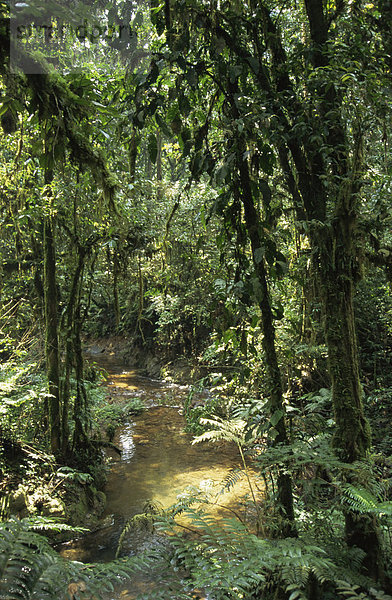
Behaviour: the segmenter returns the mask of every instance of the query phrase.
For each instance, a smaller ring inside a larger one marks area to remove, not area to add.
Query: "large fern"
[[[309,588],[313,582],[326,591],[328,597],[345,598],[349,590],[357,586],[358,596],[352,595],[353,600],[378,598],[385,600],[392,600],[385,593],[373,589],[373,582],[357,572],[364,554],[356,549],[348,549],[339,556],[340,560],[335,560],[335,556],[329,553],[328,549],[305,539],[270,540],[251,535],[243,524],[235,519],[224,520],[218,524],[213,518],[191,507],[185,510],[185,514],[196,535],[190,538],[179,535],[173,512],[167,512],[157,519],[156,526],[162,530],[170,532],[169,541],[174,552],[171,562],[186,574],[186,587],[181,590],[167,582],[171,600],[176,600],[184,597],[191,598],[193,588],[203,589],[215,600],[237,600],[254,597],[265,598],[273,598],[278,588],[291,600],[312,600],[312,593]],[[142,598],[155,598],[152,594]],[[339,588],[337,581],[342,584]]]
[[[246,429],[247,425],[246,421],[238,417],[230,419],[224,419],[218,416],[214,416],[214,418],[210,419],[203,418],[199,420],[203,425],[207,425],[214,428],[205,432],[193,440],[192,444],[208,441],[225,441],[235,443],[238,449],[242,465],[242,471],[247,481],[253,503],[257,516],[257,528],[259,528],[261,517],[260,508],[256,498],[255,488],[250,476],[247,462],[245,456],[245,448],[249,445],[252,440],[252,436],[247,435]]]
[[[101,598],[103,593],[113,589],[121,578],[131,578],[136,571],[144,570],[149,563],[145,556],[123,559],[100,565],[87,565],[62,558],[50,545],[46,538],[35,530],[72,529],[64,525],[59,525],[47,519],[13,519],[0,524],[0,600],[69,600],[73,598]]]
[[[129,578],[137,571],[154,573],[154,579],[160,581],[159,589],[143,594],[143,600],[167,600],[191,600],[195,589],[205,590],[213,600],[241,600],[252,597],[269,598],[279,589],[291,600],[312,600],[307,587],[312,580],[335,597],[350,600],[392,600],[385,594],[372,588],[372,584],[349,565],[359,566],[349,556],[338,565],[325,548],[302,539],[268,540],[250,534],[244,525],[236,519],[227,519],[219,523],[199,509],[191,507],[195,498],[190,495],[188,499],[180,499],[178,505],[167,511],[148,509],[154,518],[155,526],[161,533],[170,533],[164,546],[138,556],[98,565],[84,565],[63,559],[52,549],[46,539],[34,530],[41,527],[50,528],[53,524],[31,520],[13,520],[0,524],[0,600],[69,600],[74,594],[80,599],[90,597],[100,598],[103,592],[112,589],[123,578]],[[179,513],[185,513],[194,535],[185,537],[179,533],[176,518]]]
[[[56,597],[60,599],[67,598],[66,592],[68,584],[74,579],[79,579],[78,570],[75,563],[62,559],[50,546],[47,540],[41,535],[32,530],[38,526],[27,520],[19,521],[14,519],[0,525],[0,600],[48,600]],[[47,529],[50,524],[46,524]]]
[[[392,516],[392,501],[381,501],[368,489],[361,486],[356,486],[348,483],[343,486],[342,493],[342,503],[351,510],[361,514],[371,514],[376,515],[379,517],[386,517],[390,519]]]

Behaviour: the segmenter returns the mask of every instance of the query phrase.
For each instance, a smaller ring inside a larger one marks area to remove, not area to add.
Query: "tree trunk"
[[[72,448],[74,452],[78,453],[82,458],[87,458],[90,447],[91,447],[87,433],[88,420],[87,409],[87,395],[84,383],[84,363],[82,350],[81,335],[82,318],[81,311],[81,300],[80,296],[83,279],[83,267],[84,253],[80,255],[78,268],[80,267],[74,312],[73,335],[73,349],[75,364],[76,394],[73,417],[75,425]]]
[[[355,257],[352,250],[352,219],[346,214],[336,221],[328,252],[324,257],[322,253],[319,267],[322,272],[321,291],[325,314],[324,328],[328,354],[328,361],[332,387],[332,400],[336,426],[333,443],[342,460],[351,463],[365,459],[371,446],[371,434],[370,427],[364,413],[362,398],[363,394],[361,383],[353,301],[355,274]],[[365,553],[364,566],[368,575],[378,580],[383,580],[383,557],[379,529],[376,521],[372,516],[358,514],[348,510],[345,514],[345,532],[348,545],[360,547]],[[355,474],[349,477],[352,484],[356,484]],[[322,265],[330,265],[326,269]]]
[[[44,223],[43,227],[44,233],[44,295],[45,317],[45,341],[46,363],[48,382],[49,402],[48,400],[49,410],[50,445],[52,453],[56,455],[60,452],[61,447],[60,406],[59,354],[58,333],[58,309],[56,275],[55,232],[54,218],[51,214],[51,205],[47,209],[49,213],[44,216]]]
[[[67,457],[69,450],[69,411],[70,389],[70,380],[73,362],[72,339],[72,334],[67,323],[66,333],[65,358],[65,363],[64,378],[62,388],[62,403],[63,407],[61,428],[62,450],[63,457]]]
[[[134,183],[135,179],[136,169],[136,163],[138,148],[138,144],[137,139],[136,132],[137,131],[133,130],[130,141],[129,146],[129,161],[130,183]]]
[[[118,283],[119,265],[118,260],[116,254],[116,248],[113,253],[113,301],[114,305],[115,327],[115,332],[118,333],[120,322],[120,308],[118,288]]]
[[[159,128],[157,131],[157,153],[156,164],[157,172],[156,170],[157,188],[157,200],[162,200],[162,134]]]
[[[281,375],[276,352],[275,341],[275,330],[267,280],[264,258],[258,256],[263,247],[263,241],[261,235],[261,229],[260,216],[255,207],[250,181],[249,171],[247,163],[243,158],[243,148],[239,153],[239,168],[241,187],[240,196],[244,209],[246,227],[250,238],[254,268],[260,287],[258,302],[260,308],[263,332],[263,347],[268,380],[268,388],[270,395],[269,405],[271,417],[276,414],[279,418],[274,426],[278,434],[273,441],[274,445],[288,443],[282,388]],[[282,519],[281,532],[282,537],[295,537],[297,533],[295,525],[291,476],[279,468],[277,482],[277,502]]]
[[[78,301],[79,303],[79,291],[83,274],[85,251],[79,247],[78,256],[78,262],[73,276],[65,318],[66,320],[66,342],[65,365],[65,370],[64,381],[62,389],[62,401],[63,405],[62,424],[62,452],[65,457],[69,450],[69,426],[68,422],[69,414],[70,386],[70,377],[75,361],[74,351],[75,321],[75,308]]]

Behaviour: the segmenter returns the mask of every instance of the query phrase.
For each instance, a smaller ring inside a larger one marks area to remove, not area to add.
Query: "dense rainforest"
[[[380,600],[392,597],[392,439],[390,429],[392,402],[392,163],[390,136],[392,121],[392,5],[390,0],[98,0],[36,3],[29,1],[0,4],[0,156],[0,599],[120,598],[115,586],[144,572],[155,572],[160,585],[142,590],[140,598],[235,600]],[[116,561],[87,564],[66,559],[55,550],[55,542],[85,534],[85,514],[103,504],[108,452],[118,449],[114,433],[126,416],[143,409],[139,402],[113,403],[103,382],[106,373],[85,354],[88,347],[106,348],[110,344],[121,351],[121,361],[151,375],[190,386],[182,407],[187,431],[219,453],[220,443],[234,444],[240,458],[221,485],[230,491],[241,479],[248,483],[245,515],[215,520],[205,510],[210,500],[200,490],[182,496],[165,511],[152,505],[124,526]],[[137,521],[161,531],[162,543],[132,556],[119,550]]]

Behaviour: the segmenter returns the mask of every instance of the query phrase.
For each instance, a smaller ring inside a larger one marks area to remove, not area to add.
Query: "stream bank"
[[[142,414],[136,415],[116,431],[113,442],[123,450],[121,457],[108,448],[106,452],[110,465],[105,492],[107,501],[98,530],[61,546],[59,550],[63,557],[84,562],[100,562],[112,560],[115,556],[121,533],[129,520],[136,515],[142,513],[146,502],[166,509],[187,493],[193,495],[200,492],[216,500],[207,508],[214,520],[244,512],[244,499],[249,491],[244,482],[239,483],[227,493],[219,496],[222,484],[232,468],[238,466],[239,458],[236,447],[227,443],[192,445],[193,435],[184,432],[185,420],[181,410],[188,393],[188,387],[146,377],[137,370],[124,367],[115,354],[105,353],[92,353],[91,357],[97,366],[105,369],[109,375],[106,385],[110,391],[110,398],[118,402],[137,397],[142,399],[147,408]],[[162,537],[144,529],[129,532],[122,545],[121,556],[132,556],[162,543]],[[122,588],[121,598],[128,599],[134,598],[134,589],[128,585],[126,593]]]
[[[131,369],[136,369],[150,378],[155,379],[161,379],[182,385],[195,383],[198,380],[207,375],[207,371],[198,364],[196,360],[191,361],[189,357],[182,356],[171,359],[162,360],[158,355],[141,347],[131,338],[113,335],[113,336],[102,338],[85,338],[84,343],[87,352],[91,357],[108,356],[114,357],[125,366]]]
[[[88,472],[92,474],[94,481],[78,481],[78,471],[83,478],[84,465],[72,465],[73,468],[59,466],[51,455],[28,445],[15,442],[9,453],[14,463],[14,474],[7,484],[9,513],[19,518],[37,515],[54,518],[75,526],[84,526],[92,530],[100,528],[106,500],[103,490],[106,477],[104,464],[89,465]],[[99,396],[99,384],[96,367],[107,370],[116,377],[116,386],[111,381],[102,385],[110,390],[103,403],[110,418],[110,408],[122,405],[126,409],[127,402],[134,400],[147,407],[164,403],[171,405],[183,406],[189,388],[159,379],[162,366],[154,356],[145,354],[139,349],[133,348],[125,337],[113,337],[85,343],[86,369],[86,377],[94,381],[92,393],[95,397]],[[105,427],[104,422],[101,430],[95,429],[93,436],[98,439],[116,442],[113,438],[116,423],[109,418],[109,427]],[[176,379],[186,377],[190,370],[181,371],[178,367]],[[68,534],[63,534],[58,537],[66,538]],[[120,419],[126,418],[126,410]],[[136,364],[141,368],[129,367]]]

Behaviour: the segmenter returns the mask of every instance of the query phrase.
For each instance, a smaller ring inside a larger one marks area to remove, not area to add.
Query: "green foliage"
[[[89,483],[93,483],[93,479],[90,474],[81,472],[74,469],[70,467],[64,466],[57,469],[56,473],[56,477],[62,480],[67,480],[84,485]]]
[[[94,597],[101,598],[107,592],[112,592],[119,579],[128,579],[145,564],[144,558],[120,560],[106,564],[96,565],[88,565],[63,559],[49,544],[46,538],[41,533],[49,531],[82,531],[77,529],[68,527],[43,518],[12,520],[0,523],[0,599],[5,600],[68,600],[75,597],[82,598]]]
[[[70,582],[78,580],[80,568],[75,563],[71,563],[60,558],[50,546],[45,538],[38,534],[35,530],[57,530],[55,523],[31,521],[18,521],[14,520],[0,524],[0,544],[1,548],[0,575],[0,598],[4,599],[15,598],[48,600],[55,598],[68,598],[67,586]]]
[[[392,439],[389,424],[389,416],[392,404],[392,387],[375,387],[369,394],[365,396],[365,407],[372,426],[373,440],[374,446],[387,457],[392,454]]]
[[[30,441],[42,440],[44,434],[43,425],[44,404],[47,399],[46,383],[44,375],[40,371],[36,363],[23,362],[19,360],[12,362],[5,362],[0,365],[0,429],[11,438],[23,438]]]
[[[184,553],[193,584],[209,588],[214,596],[242,598],[254,592],[269,597],[268,585],[294,600],[310,595],[312,578],[329,593],[358,599],[374,593],[357,587],[353,576],[335,588],[331,576],[343,568],[333,552],[329,553],[331,574],[323,575],[323,550],[311,538],[326,540],[321,515],[342,534],[342,511],[378,519],[385,528],[390,518],[390,486],[382,496],[373,484],[365,488],[365,464],[341,462],[329,448],[333,430],[360,432],[364,422],[355,349],[356,339],[354,319],[343,319],[354,285],[363,277],[356,294],[356,318],[367,409],[373,423],[378,449],[390,455],[391,269],[390,199],[391,171],[387,134],[391,124],[389,3],[253,3],[176,0],[151,5],[152,31],[149,61],[139,70],[128,64],[126,77],[120,67],[129,47],[118,48],[121,59],[108,63],[99,48],[91,47],[90,71],[63,73],[45,64],[43,76],[11,75],[2,53],[0,205],[0,256],[2,306],[0,310],[0,361],[0,399],[1,470],[5,474],[7,452],[31,478],[39,472],[25,443],[48,447],[47,427],[52,399],[38,367],[15,361],[27,347],[36,353],[35,365],[42,359],[44,319],[44,224],[52,220],[56,255],[56,305],[53,312],[58,318],[60,385],[63,453],[82,463],[91,453],[90,434],[112,438],[116,427],[144,408],[139,400],[110,405],[100,390],[84,381],[80,342],[82,329],[95,335],[121,333],[164,360],[185,356],[190,365],[218,373],[211,396],[200,406],[186,405],[187,427],[202,440],[226,440],[237,444],[244,468],[231,473],[224,486],[231,487],[246,468],[245,448],[264,479],[268,508],[276,503],[276,489],[282,474],[294,477],[300,533],[310,534],[308,541],[275,542],[289,569],[273,560],[273,541],[250,541],[239,531],[220,540],[217,530]],[[56,470],[55,485],[64,480],[88,483],[89,473],[65,468]],[[273,366],[275,384],[271,385],[263,355],[270,340],[276,346],[279,364]],[[274,444],[287,413],[288,443]],[[282,383],[284,406],[271,408],[271,401]],[[266,303],[271,312],[271,328],[259,326]],[[352,376],[344,380],[343,359],[353,358]],[[245,557],[247,552],[271,557],[264,564]],[[2,26],[0,48],[9,48],[9,40]],[[256,219],[249,219],[246,201],[253,202]],[[234,547],[241,538],[238,548],[226,557],[220,546]],[[369,436],[356,444],[364,456]],[[322,326],[327,330],[329,368]],[[39,461],[52,468],[51,460],[41,455]],[[271,518],[265,532],[276,532]],[[374,273],[370,265],[381,267],[386,273]],[[234,573],[221,565],[227,560]],[[131,24],[138,29],[139,14]]]
[[[389,286],[382,273],[370,273],[366,280],[360,282],[356,295],[356,303],[358,307],[356,318],[361,355],[361,366],[368,385],[376,388],[390,385],[390,371],[389,366],[391,362],[392,344],[392,300]]]
[[[108,437],[112,439],[115,428],[127,422],[132,415],[136,415],[141,413],[145,410],[145,406],[143,402],[140,398],[134,398],[120,402],[108,402],[107,393],[105,390],[104,393],[97,395],[91,409],[92,415],[93,428],[99,432],[101,429],[106,430]]]
[[[380,590],[377,590],[371,587],[368,591],[368,593],[361,591],[361,587],[354,584],[350,585],[348,582],[339,580],[337,583],[337,589],[339,596],[348,600],[388,600],[392,597],[385,593]]]
[[[390,524],[392,524],[390,520],[392,516],[392,501],[380,501],[370,490],[363,487],[355,487],[349,484],[345,484],[342,488],[342,502],[353,512],[361,514],[371,514],[380,517],[387,517]]]
[[[223,440],[228,442],[232,442],[239,446],[244,446],[246,442],[245,437],[245,432],[246,422],[241,419],[224,419],[214,416],[216,417],[211,419],[201,418],[201,425],[208,425],[211,429],[203,433],[195,438],[192,443],[194,444],[206,441],[214,442]]]
[[[191,407],[189,404],[185,406],[186,426],[186,431],[197,436],[201,435],[206,429],[209,424],[207,421],[216,415],[225,414],[227,411],[227,407],[222,400],[217,396],[210,396],[203,400],[202,404]]]
[[[190,591],[195,588],[207,591],[213,598],[238,600],[251,597],[274,598],[280,592],[293,599],[311,599],[315,583],[323,590],[326,598],[336,597],[336,593],[350,589],[350,585],[355,586],[361,579],[361,586],[355,589],[369,590],[370,598],[374,592],[383,597],[383,592],[375,592],[371,583],[359,575],[352,567],[353,563],[352,556],[346,556],[346,562],[336,563],[322,546],[299,539],[273,540],[262,539],[250,534],[240,522],[232,520],[225,520],[218,525],[199,509],[184,508],[180,503],[180,513],[186,515],[187,520],[196,535],[191,538],[186,538],[179,534],[173,515],[177,514],[176,507],[172,507],[164,518],[158,516],[156,526],[162,530],[170,532],[170,544],[174,551],[173,561],[187,573],[186,589]],[[172,598],[178,598],[174,585]],[[338,538],[334,542],[339,545]]]

